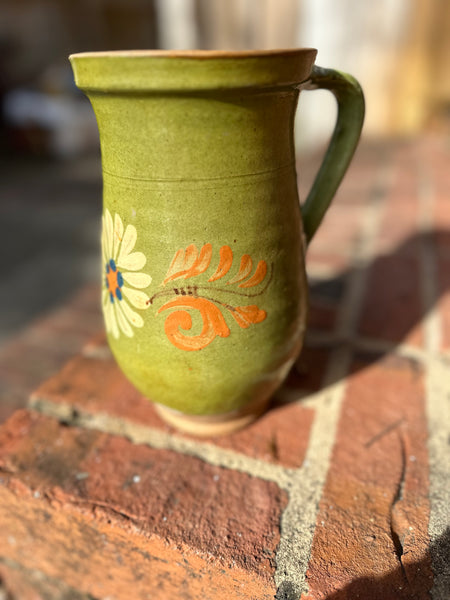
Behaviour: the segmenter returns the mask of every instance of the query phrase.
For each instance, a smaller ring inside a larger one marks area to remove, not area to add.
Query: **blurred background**
[[[233,49],[307,46],[319,48],[317,64],[350,72],[360,80],[368,101],[363,143],[370,144],[379,140],[419,136],[428,131],[450,132],[450,2],[446,0],[227,0],[25,0],[0,0],[0,297],[0,394],[2,376],[11,378],[13,363],[1,363],[1,350],[32,321],[76,297],[83,304],[85,285],[97,283],[99,247],[99,218],[101,210],[101,176],[97,130],[91,107],[74,85],[68,58],[69,53],[100,50],[155,48],[208,48]],[[325,92],[303,93],[296,127],[299,152],[314,157],[325,145],[335,121],[334,99]],[[74,342],[65,349],[69,355],[86,334],[100,324],[97,307],[89,316],[72,317]],[[24,350],[17,349],[15,357],[18,378]],[[56,328],[54,335],[69,341],[69,332]],[[44,344],[42,334],[34,336],[36,349]],[[36,371],[38,377],[47,369],[38,364]]]

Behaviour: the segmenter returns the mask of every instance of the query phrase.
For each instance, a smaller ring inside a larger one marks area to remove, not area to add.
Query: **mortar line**
[[[448,543],[444,540],[450,520],[450,458],[447,451],[449,435],[450,411],[448,388],[448,377],[450,365],[439,353],[441,348],[441,322],[438,303],[439,298],[436,267],[437,261],[430,235],[433,229],[434,194],[430,178],[422,169],[419,196],[421,211],[421,229],[424,237],[421,249],[421,270],[422,298],[426,314],[424,321],[425,344],[429,357],[425,376],[426,396],[426,411],[428,430],[428,445],[430,489],[429,493],[430,507],[430,516],[428,530],[431,544],[430,549],[434,577],[431,595],[434,600],[443,600],[448,597],[450,586],[450,568],[448,562]]]
[[[234,470],[275,483],[284,490],[290,489],[292,476],[296,469],[281,466],[228,449],[219,447],[210,442],[187,438],[160,430],[151,426],[142,425],[121,417],[112,416],[106,413],[91,413],[78,409],[74,410],[71,405],[52,401],[33,395],[28,404],[30,409],[63,422],[68,423],[72,426],[95,430],[108,434],[124,437],[137,444],[144,444],[155,449],[171,450],[181,454],[197,458],[209,464]]]
[[[308,593],[306,573],[309,562],[319,507],[327,477],[347,382],[346,378],[350,368],[354,349],[347,345],[332,351],[324,383],[325,391],[324,396],[316,405],[315,417],[311,431],[306,455],[303,465],[294,475],[288,504],[282,516],[280,542],[276,557],[276,566],[275,579],[278,600],[296,600],[304,593]],[[391,172],[388,165],[381,165],[380,171],[372,189],[372,202],[364,209],[361,240],[355,267],[369,263],[375,254],[375,242],[385,204],[378,199],[380,185],[389,188],[391,181]],[[368,274],[367,269],[353,268],[343,297],[340,304],[336,330],[337,336],[345,339],[355,335],[358,320],[364,297]]]
[[[311,430],[308,448],[303,465],[293,477],[288,505],[282,516],[280,545],[277,550],[275,580],[278,592],[276,598],[290,600],[299,598],[307,589],[305,577],[310,555],[319,505],[328,472],[329,464],[342,402],[345,392],[345,381],[350,361],[350,353],[347,348],[344,352],[334,351],[330,361],[329,380],[338,379],[339,381],[331,385],[315,406],[316,412]]]

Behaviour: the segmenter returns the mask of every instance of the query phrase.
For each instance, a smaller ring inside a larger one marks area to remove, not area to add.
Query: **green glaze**
[[[355,81],[335,72],[313,68],[316,50],[229,53],[221,52],[132,52],[79,54],[71,57],[77,85],[87,93],[96,114],[100,134],[104,183],[103,248],[103,304],[110,347],[124,374],[149,399],[187,414],[208,415],[228,413],[269,397],[283,380],[301,348],[307,314],[307,289],[304,262],[305,239],[311,239],[350,161],[362,124],[362,111],[356,119],[355,106],[362,107],[362,95]],[[293,127],[299,89],[316,85],[330,88],[340,103],[338,124],[323,168],[305,206],[307,228],[304,233],[297,192]]]

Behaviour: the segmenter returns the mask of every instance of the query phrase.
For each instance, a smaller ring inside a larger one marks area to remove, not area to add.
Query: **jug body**
[[[297,188],[293,128],[300,84],[310,77],[316,51],[306,49],[280,52],[209,53],[132,52],[80,54],[71,57],[77,85],[87,93],[95,112],[100,132],[103,176],[102,303],[109,344],[118,364],[130,381],[151,401],[184,414],[215,419],[259,410],[282,382],[301,348],[307,315],[307,288],[304,263],[304,239]]]

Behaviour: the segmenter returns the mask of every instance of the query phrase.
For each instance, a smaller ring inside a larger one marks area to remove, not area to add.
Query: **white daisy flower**
[[[151,276],[141,271],[146,263],[146,256],[141,252],[133,252],[137,239],[137,231],[133,225],[128,224],[125,230],[121,217],[116,213],[113,220],[110,211],[106,209],[102,219],[102,253],[105,275],[102,299],[103,312],[107,331],[117,339],[122,331],[128,338],[134,335],[133,327],[141,328],[144,323],[143,317],[130,306],[142,310],[147,310],[149,297],[143,290],[149,286],[152,280]]]

